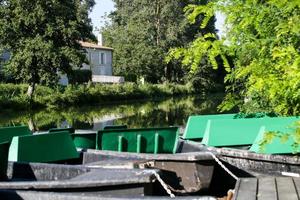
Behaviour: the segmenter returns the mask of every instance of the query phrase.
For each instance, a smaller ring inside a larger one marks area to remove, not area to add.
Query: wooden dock
[[[284,177],[264,177],[262,178],[242,178],[237,181],[235,188],[235,194],[232,200],[300,200],[299,193],[300,195],[300,178]]]

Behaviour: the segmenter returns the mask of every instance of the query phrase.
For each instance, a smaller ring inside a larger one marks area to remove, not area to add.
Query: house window
[[[105,53],[100,53],[100,64],[103,65],[105,64]]]

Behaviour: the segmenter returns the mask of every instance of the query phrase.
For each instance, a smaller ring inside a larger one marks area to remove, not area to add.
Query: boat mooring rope
[[[169,188],[169,186],[165,183],[157,172],[154,172],[154,174],[157,179],[165,190],[169,195],[171,198],[175,198],[175,196]]]
[[[218,159],[214,153],[210,152],[205,152],[209,154],[213,157],[213,158],[221,167],[222,168],[230,175],[237,181],[238,179],[238,177],[231,172],[222,162]]]

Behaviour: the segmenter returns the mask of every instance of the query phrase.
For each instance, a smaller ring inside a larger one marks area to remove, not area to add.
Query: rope
[[[175,196],[169,188],[167,184],[161,179],[160,175],[156,172],[154,172],[154,174],[157,179],[165,190],[169,195],[171,198],[175,198]]]
[[[230,175],[237,181],[238,179],[238,177],[231,172],[220,160],[216,157],[216,155],[211,152],[205,152],[209,154],[213,157],[213,158],[221,167],[222,168]]]

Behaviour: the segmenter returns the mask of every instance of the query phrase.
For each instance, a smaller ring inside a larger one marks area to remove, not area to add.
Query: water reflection
[[[205,99],[193,96],[181,98],[173,98],[165,100],[155,101],[148,101],[114,105],[96,106],[62,109],[64,110],[45,110],[33,113],[28,112],[22,113],[4,113],[0,114],[0,126],[6,126],[24,124],[29,126],[31,130],[40,131],[47,130],[54,127],[66,127],[71,126],[77,129],[87,129],[98,130],[107,125],[117,125],[126,124],[129,128],[144,127],[181,126],[185,125],[189,115],[198,114],[204,114],[217,113],[217,107],[222,99],[222,95],[215,95]]]

